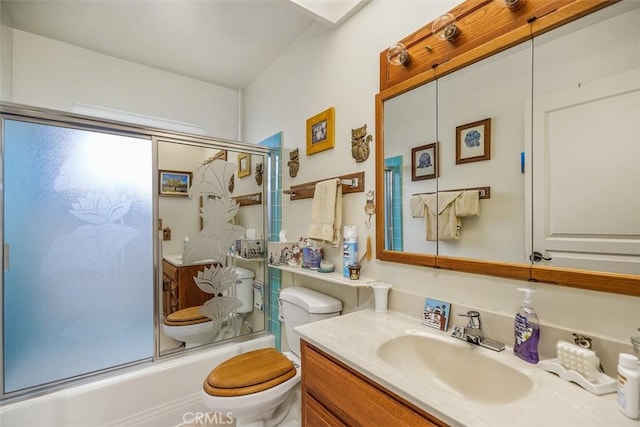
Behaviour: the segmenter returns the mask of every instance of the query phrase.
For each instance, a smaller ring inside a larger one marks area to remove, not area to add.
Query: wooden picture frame
[[[164,196],[171,196],[188,197],[188,191],[191,185],[192,176],[191,172],[176,171],[168,170],[159,170],[159,195]]]
[[[306,145],[306,154],[311,155],[323,151],[334,148],[335,118],[335,110],[333,106],[307,120]]]
[[[491,158],[491,118],[482,120],[466,124],[456,127],[456,164],[460,164],[479,161],[488,160]]]
[[[251,175],[251,156],[247,153],[238,153],[238,177],[240,178]]]
[[[438,155],[438,149],[437,142],[433,143],[411,148],[412,181],[426,180],[435,178],[439,176]]]

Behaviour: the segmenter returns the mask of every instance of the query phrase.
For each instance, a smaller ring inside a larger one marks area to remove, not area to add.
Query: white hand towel
[[[308,238],[325,241],[335,245],[339,244],[341,239],[342,215],[342,189],[339,179],[332,179],[316,183],[311,214],[311,223],[309,227]]]
[[[428,208],[425,213],[425,220],[427,235],[426,237],[428,241],[442,240],[458,240],[461,222],[455,211],[455,201],[461,195],[462,191],[454,191],[452,192],[442,192],[427,195],[425,203]]]

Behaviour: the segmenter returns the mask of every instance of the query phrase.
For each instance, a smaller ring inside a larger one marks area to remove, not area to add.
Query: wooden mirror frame
[[[439,40],[431,33],[431,22],[400,41],[406,46],[411,59],[405,66],[390,65],[387,61],[386,50],[380,53],[380,91],[375,98],[376,126],[376,203],[382,210],[380,217],[384,218],[384,102],[430,82],[441,77],[600,9],[615,4],[618,0],[567,1],[527,0],[518,11],[509,10],[500,0],[467,0],[452,10],[462,34],[455,43]],[[458,271],[522,280],[546,282],[569,287],[635,296],[640,296],[640,277],[636,275],[613,273],[527,264],[500,262],[438,255],[385,250],[384,221],[376,221],[376,258],[383,261],[448,269]]]

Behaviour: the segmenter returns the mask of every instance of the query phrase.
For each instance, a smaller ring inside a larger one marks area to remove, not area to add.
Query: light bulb
[[[456,24],[456,19],[451,13],[447,13],[442,15],[435,20],[432,25],[432,32],[438,39],[442,40],[446,40],[450,42],[454,41],[460,36],[460,31]]]
[[[396,43],[387,49],[387,59],[390,64],[395,65],[405,65],[408,63],[409,55],[404,44],[400,43]]]

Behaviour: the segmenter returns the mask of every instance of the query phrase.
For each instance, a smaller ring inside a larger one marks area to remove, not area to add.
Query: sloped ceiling
[[[40,0],[2,0],[1,4],[14,28],[78,46],[108,55],[233,89],[245,88],[254,80],[315,22],[323,23],[329,31],[338,26],[364,6],[369,0],[88,0],[81,1]]]

